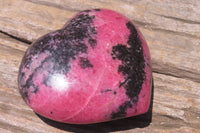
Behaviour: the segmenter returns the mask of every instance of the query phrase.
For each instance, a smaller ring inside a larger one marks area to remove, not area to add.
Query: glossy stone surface
[[[81,12],[75,16],[61,29],[48,34],[35,41],[26,52],[24,56],[20,67],[18,79],[20,93],[25,101],[34,111],[43,116],[54,120],[67,123],[82,124],[95,123],[133,116],[146,113],[149,107],[150,102],[152,78],[150,56],[149,51],[146,43],[141,33],[128,18],[120,14],[110,10],[102,9],[95,9]]]

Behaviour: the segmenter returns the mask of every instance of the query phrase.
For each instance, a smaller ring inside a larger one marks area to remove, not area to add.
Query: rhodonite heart
[[[151,88],[152,76],[149,49],[141,33],[128,18],[120,14],[110,10],[104,9],[95,9],[93,10],[86,10],[81,12],[76,15],[61,29],[50,33],[40,38],[29,47],[24,56],[20,68],[18,78],[19,89],[22,96],[25,101],[34,111],[43,116],[61,122],[79,124],[84,124],[102,122],[142,114],[147,112],[150,104]]]

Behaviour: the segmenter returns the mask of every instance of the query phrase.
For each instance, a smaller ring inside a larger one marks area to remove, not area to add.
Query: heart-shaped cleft
[[[97,123],[142,114],[147,112],[150,104],[151,88],[152,76],[149,50],[144,38],[141,33],[128,18],[114,11],[103,9],[92,9],[83,11],[74,16],[62,29],[55,31],[43,36],[36,41],[29,47],[24,56],[20,68],[18,78],[19,89],[22,96],[26,103],[37,113],[47,118],[66,123],[80,124]]]

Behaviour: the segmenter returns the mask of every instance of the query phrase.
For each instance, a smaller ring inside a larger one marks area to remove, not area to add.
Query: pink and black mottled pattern
[[[126,94],[129,98],[131,100],[126,101],[121,105],[119,107],[117,111],[111,114],[111,118],[125,117],[127,108],[132,108],[132,104],[137,104],[138,98],[138,96],[142,87],[145,77],[145,73],[144,69],[145,65],[145,60],[144,60],[142,44],[139,37],[134,25],[130,22],[127,22],[126,25],[130,32],[129,38],[127,42],[128,46],[122,44],[118,44],[115,46],[113,46],[112,52],[112,56],[115,61],[116,58],[122,61],[122,63],[118,68],[118,72],[122,73],[124,76],[124,80],[119,82],[119,87],[123,86],[126,90]]]
[[[51,70],[49,70],[48,74],[44,81],[45,85],[49,74],[55,72],[64,74],[70,71],[70,59],[74,60],[78,57],[79,53],[86,53],[87,55],[87,50],[88,46],[84,43],[84,39],[87,38],[89,43],[92,48],[96,45],[96,38],[95,36],[96,32],[95,27],[91,24],[94,22],[92,22],[95,17],[96,16],[90,16],[84,12],[78,15],[70,21],[68,25],[64,28],[58,31],[46,35],[35,42],[28,50],[24,57],[22,62],[21,67],[23,66],[28,69],[30,69],[30,66],[33,61],[33,57],[34,55],[38,55],[47,51],[51,54],[46,57],[45,57],[43,61],[34,68],[34,70],[29,76],[27,80],[23,84],[19,81],[22,86],[21,87],[20,92],[25,99],[28,98],[29,92],[28,94],[28,90],[31,86],[35,89],[31,93],[35,93],[37,92],[39,88],[33,83],[32,79],[34,75],[38,70],[42,68],[45,62],[49,62],[49,61],[53,63],[53,66]],[[80,63],[81,63],[82,68],[91,67],[92,67],[92,65],[87,58],[81,57]],[[25,72],[22,71],[19,75],[18,79],[22,79],[24,75]]]
[[[95,9],[93,10],[86,10],[75,15],[62,29],[55,31],[43,36],[32,44],[25,54],[20,67],[18,79],[20,93],[28,105],[37,113],[51,119],[58,121],[67,123],[82,124],[102,122],[141,114],[147,112],[149,107],[151,92],[151,82],[152,78],[151,69],[150,54],[146,43],[141,33],[128,18],[116,12],[105,9]]]

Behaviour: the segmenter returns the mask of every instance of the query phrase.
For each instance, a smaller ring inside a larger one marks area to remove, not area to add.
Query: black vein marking
[[[113,94],[116,95],[117,93],[115,90]]]
[[[118,107],[117,111],[112,113],[111,115],[111,119],[121,118],[126,116],[126,113],[127,109],[132,107],[132,105],[130,101],[127,101],[125,102],[121,105]]]
[[[88,59],[89,58],[86,58],[80,57],[80,64],[81,68],[85,69],[86,68],[93,67],[93,66]]]
[[[79,15],[72,19],[69,24],[65,27],[65,30],[64,30],[67,36],[66,37],[72,40],[83,40],[83,39],[91,36],[91,33],[89,32],[93,31],[94,26],[91,26],[91,22],[92,23],[94,18],[96,17],[94,16],[89,16],[89,14],[79,14]],[[93,32],[92,34],[94,34]]]
[[[31,92],[34,93],[38,93],[36,92],[40,89],[34,84],[32,84],[32,87],[35,89]]]
[[[53,111],[51,111],[50,114],[53,114]]]
[[[146,58],[148,62],[146,62],[146,66],[147,66],[151,69],[150,61],[150,57],[146,57]],[[145,56],[146,56],[146,55],[145,54]]]
[[[33,80],[34,74],[40,72],[40,70],[44,68],[44,64],[45,62],[49,62],[53,63],[53,68],[47,72],[50,74],[56,71],[56,72],[61,74],[65,74],[70,71],[71,66],[70,61],[72,58],[73,60],[77,59],[80,53],[84,53],[87,54],[88,47],[87,44],[84,44],[84,40],[87,39],[96,40],[96,33],[97,35],[96,29],[93,24],[93,20],[96,16],[89,16],[88,11],[84,11],[80,13],[75,17],[62,29],[51,33],[44,36],[33,43],[24,56],[20,67],[20,72],[18,76],[18,82],[21,89],[20,90],[21,95],[24,99],[28,99],[29,93],[28,89],[29,90],[32,86],[35,90],[31,92],[33,93],[37,93],[38,89],[38,87],[34,84],[32,80]],[[27,69],[32,69],[30,68],[33,62],[34,62],[32,58],[33,56],[38,55],[38,58],[41,53],[45,54],[50,53],[46,59],[34,69],[32,73],[26,81],[26,83],[22,83],[23,79],[25,76],[23,72],[21,72],[23,67]],[[82,66],[83,68],[88,67],[92,67],[92,64],[87,60],[82,60]],[[44,78],[44,83],[47,83],[48,78]],[[91,42],[91,46],[95,45],[95,41]]]
[[[118,68],[118,72],[123,74],[124,76],[124,81],[120,81],[119,83],[119,87],[124,87],[126,90],[126,95],[129,97],[130,101],[131,102],[125,102],[124,105],[119,106],[119,110],[111,114],[111,118],[116,118],[126,116],[126,109],[132,107],[132,103],[136,105],[138,101],[138,96],[141,90],[143,82],[145,78],[145,73],[144,69],[145,65],[145,62],[143,54],[143,50],[141,42],[139,37],[137,31],[134,26],[131,22],[128,22],[126,25],[129,30],[130,30],[130,33],[128,41],[127,40],[128,47],[122,44],[118,44],[115,46],[113,46],[111,55],[113,59],[113,60],[117,59],[122,61],[122,63]]]
[[[122,73],[124,76],[125,80],[120,82],[119,87],[123,87],[122,86],[126,89],[126,94],[130,99],[131,101],[135,103],[137,102],[136,98],[140,92],[143,82],[145,78],[145,74],[144,70],[145,62],[144,58],[143,53],[142,45],[137,33],[137,31],[134,26],[131,22],[128,22],[126,25],[128,29],[129,29],[131,33],[129,37],[128,43],[129,47],[126,46],[121,44],[117,44],[116,46],[113,46],[111,55],[112,55],[113,60],[118,59],[122,61],[122,63],[118,68],[118,72]]]
[[[48,82],[49,80],[49,76],[46,76],[43,81],[43,85],[44,84],[47,86],[49,86]]]
[[[109,92],[113,90],[111,89],[104,89],[106,90],[102,90],[101,93]]]
[[[31,75],[30,74],[28,79],[27,79],[25,84],[21,83],[21,88],[20,86],[21,90],[20,88],[20,94],[21,94],[23,98],[28,98],[28,93],[29,95],[28,91],[30,87],[31,89],[31,87],[35,89],[34,90],[30,92],[33,93],[37,93],[39,89],[38,86],[37,86],[34,84],[32,79],[33,79],[35,72],[37,72],[40,68],[41,70],[45,62],[49,60],[51,57],[52,56],[48,56],[48,57],[44,59],[41,63],[34,71]],[[19,74],[18,81],[20,84],[20,79],[24,80],[23,79],[25,75],[25,74],[26,73],[22,72],[20,73]],[[20,67],[20,71],[22,69],[21,66],[22,68],[22,64]],[[27,61],[29,61],[28,59]],[[22,62],[23,64],[23,61]]]
[[[96,44],[97,46],[97,41],[94,39],[90,38],[88,41],[88,42],[92,48],[95,48]]]

